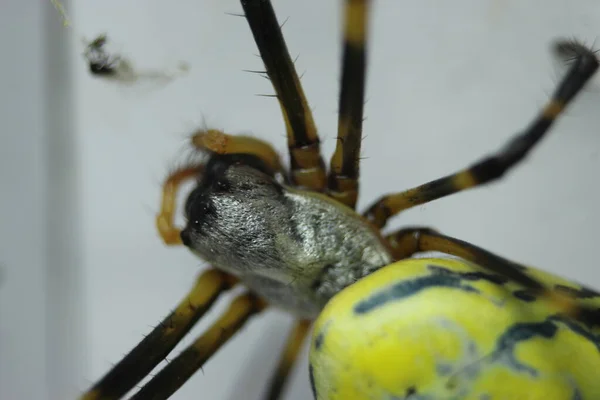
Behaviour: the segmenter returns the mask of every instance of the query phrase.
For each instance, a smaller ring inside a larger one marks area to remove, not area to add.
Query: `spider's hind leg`
[[[412,227],[399,230],[386,236],[394,253],[394,257],[398,260],[406,258],[418,253],[429,252],[439,252],[461,258],[492,272],[502,279],[510,280],[521,285],[530,296],[534,295],[546,299],[558,311],[589,326],[600,326],[600,310],[596,307],[582,304],[577,297],[558,286],[551,286],[532,275],[527,267],[513,262],[472,244],[437,232],[433,229],[424,227]],[[586,293],[600,298],[600,294],[586,289]]]
[[[563,112],[567,105],[580,91],[597,70],[599,66],[599,62],[593,51],[583,46],[571,46],[570,48],[575,57],[566,75],[559,84],[552,97],[535,120],[520,134],[516,136],[502,149],[495,154],[481,160],[466,169],[400,193],[388,195],[381,198],[370,207],[364,215],[380,228],[384,227],[389,218],[406,209],[429,202],[461,191],[479,186],[499,179],[508,171],[522,161],[535,146],[545,135],[559,115]]]

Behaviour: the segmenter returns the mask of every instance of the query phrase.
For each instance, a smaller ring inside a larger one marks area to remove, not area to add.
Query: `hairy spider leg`
[[[371,4],[371,0],[345,0],[343,55],[341,70],[341,87],[339,99],[338,133],[335,151],[330,161],[330,168],[328,178],[328,194],[340,202],[354,209],[357,201],[359,189],[359,165],[362,136],[362,130],[366,73],[366,45],[369,26],[369,12]]]
[[[270,1],[266,0],[241,0],[242,6],[270,80],[275,90],[282,112],[286,127],[291,166],[291,180],[293,184],[317,191],[324,191],[326,184],[326,177],[325,166],[320,151],[320,142],[314,120],[298,76],[284,40],[281,29]]]
[[[130,399],[150,399],[157,400],[166,399],[176,392],[213,354],[237,332],[242,328],[249,317],[262,311],[268,305],[255,294],[247,292],[235,298],[231,303],[229,307],[212,326],[193,343],[172,360],[134,395]]]
[[[576,48],[577,56],[566,75],[559,84],[553,95],[540,114],[529,126],[525,131],[515,136],[505,147],[495,154],[481,160],[466,169],[400,193],[387,195],[381,198],[368,208],[364,215],[378,227],[383,228],[389,218],[409,208],[419,205],[468,189],[474,188],[499,179],[509,170],[525,158],[530,151],[545,135],[556,119],[561,114],[572,99],[579,93],[586,83],[594,74],[600,65],[593,51],[581,46]]]
[[[596,307],[589,307],[581,303],[578,298],[570,293],[554,288],[550,288],[536,277],[531,275],[529,269],[523,265],[513,262],[472,244],[437,232],[433,228],[421,227],[410,227],[393,232],[385,237],[393,249],[394,256],[397,260],[406,259],[417,253],[435,251],[458,257],[473,263],[482,268],[497,274],[501,277],[519,284],[526,288],[528,296],[537,296],[547,301],[560,312],[589,326],[600,326],[600,310]],[[586,288],[586,292],[593,293],[599,295]]]
[[[222,292],[231,288],[236,283],[236,279],[213,268],[202,273],[194,286],[171,313],[160,323],[131,351],[88,391],[82,395],[81,400],[120,399],[156,367],[172,350],[195,324],[211,307]]]

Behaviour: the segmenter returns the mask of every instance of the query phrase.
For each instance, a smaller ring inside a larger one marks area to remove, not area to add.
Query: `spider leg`
[[[312,321],[306,320],[301,320],[297,322],[289,336],[285,347],[271,381],[269,389],[265,398],[269,400],[278,400],[286,383],[290,371],[298,356],[299,352],[311,325]]]
[[[569,70],[540,114],[526,130],[512,139],[508,145],[495,154],[475,163],[471,167],[458,172],[397,194],[388,195],[381,198],[368,209],[364,215],[378,227],[383,228],[390,217],[406,209],[419,205],[468,189],[476,187],[499,179],[509,170],[523,160],[533,147],[542,139],[559,115],[593,75],[600,65],[593,51],[581,46],[577,50],[577,56]]]
[[[191,345],[184,350],[135,394],[131,399],[151,399],[155,400],[166,399],[174,393],[230,338],[243,326],[250,316],[261,311],[266,307],[266,303],[252,293],[246,293],[234,299],[230,306],[220,318],[202,335]]]
[[[157,228],[162,239],[168,245],[182,245],[180,234],[181,230],[174,226],[174,217],[176,206],[176,200],[177,190],[184,181],[195,178],[203,169],[202,165],[187,165],[176,170],[168,176],[163,185],[161,210],[156,219]]]
[[[528,268],[520,264],[515,263],[472,244],[437,232],[433,229],[424,227],[412,227],[399,230],[388,235],[386,237],[392,248],[396,259],[407,258],[417,253],[435,251],[458,257],[482,267],[523,286],[531,292],[545,298],[558,309],[570,317],[590,326],[600,326],[600,310],[596,308],[582,305],[577,298],[559,287],[551,288],[528,273]],[[585,292],[594,293],[587,288]]]
[[[285,175],[285,172],[280,160],[279,155],[271,145],[267,142],[254,137],[238,135],[229,135],[217,130],[211,129],[209,130],[196,132],[192,137],[192,142],[195,147],[201,150],[206,150],[220,154],[248,154],[256,156],[262,160],[274,173],[279,172]]]
[[[267,74],[275,90],[282,112],[286,127],[291,164],[291,179],[294,184],[318,191],[323,191],[326,183],[325,166],[320,153],[320,143],[313,117],[292,60],[290,56],[270,0],[241,0],[241,4],[263,61],[265,65]]]
[[[358,198],[359,162],[362,134],[362,130],[366,68],[366,48],[370,4],[370,0],[345,0],[344,38],[341,86],[339,105],[338,134],[336,148],[330,162],[330,169],[328,179],[328,194],[332,197],[354,209]]]
[[[201,275],[192,289],[170,315],[166,317],[163,321],[86,393],[82,395],[81,400],[115,399],[122,397],[146,376],[155,366],[161,362],[195,324],[210,308],[222,292],[232,287],[235,283],[236,279],[218,270],[210,269]]]

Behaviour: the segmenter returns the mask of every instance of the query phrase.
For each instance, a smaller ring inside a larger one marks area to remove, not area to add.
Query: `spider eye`
[[[215,187],[218,192],[226,192],[231,190],[231,186],[230,182],[226,179],[224,178],[220,178],[222,179],[218,179],[215,183]]]

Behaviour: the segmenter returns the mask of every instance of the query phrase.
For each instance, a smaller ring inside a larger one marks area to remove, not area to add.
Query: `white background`
[[[236,0],[156,1],[84,0],[65,3],[73,26],[66,30],[50,3],[8,0],[0,13],[2,60],[0,72],[0,399],[69,399],[88,387],[137,343],[183,296],[204,264],[182,248],[166,248],[153,227],[163,177],[186,152],[186,137],[197,127],[210,126],[233,133],[250,132],[271,141],[285,153],[284,129],[276,100],[253,95],[272,92],[269,82],[242,69],[262,69],[246,20],[225,13],[242,13]],[[465,0],[391,1],[375,1],[368,81],[360,206],[364,207],[381,194],[415,186],[468,165],[481,156],[496,149],[527,124],[546,100],[565,68],[550,57],[549,46],[556,37],[573,36],[592,43],[600,33],[600,4],[595,0]],[[406,212],[389,226],[429,225],[509,257],[599,287],[600,279],[595,251],[598,245],[600,148],[600,74],[528,160],[500,183],[452,197]],[[273,0],[285,33],[292,56],[299,55],[297,66],[322,136],[325,154],[330,155],[335,144],[341,1]],[[273,310],[255,319],[208,363],[174,398],[259,399],[292,319]],[[103,31],[139,70],[172,70],[181,60],[191,65],[189,73],[166,84],[149,80],[126,86],[91,77],[82,56],[82,35],[90,39]],[[295,374],[286,399],[310,399],[305,355]],[[198,335],[207,324],[201,324],[190,336]]]

